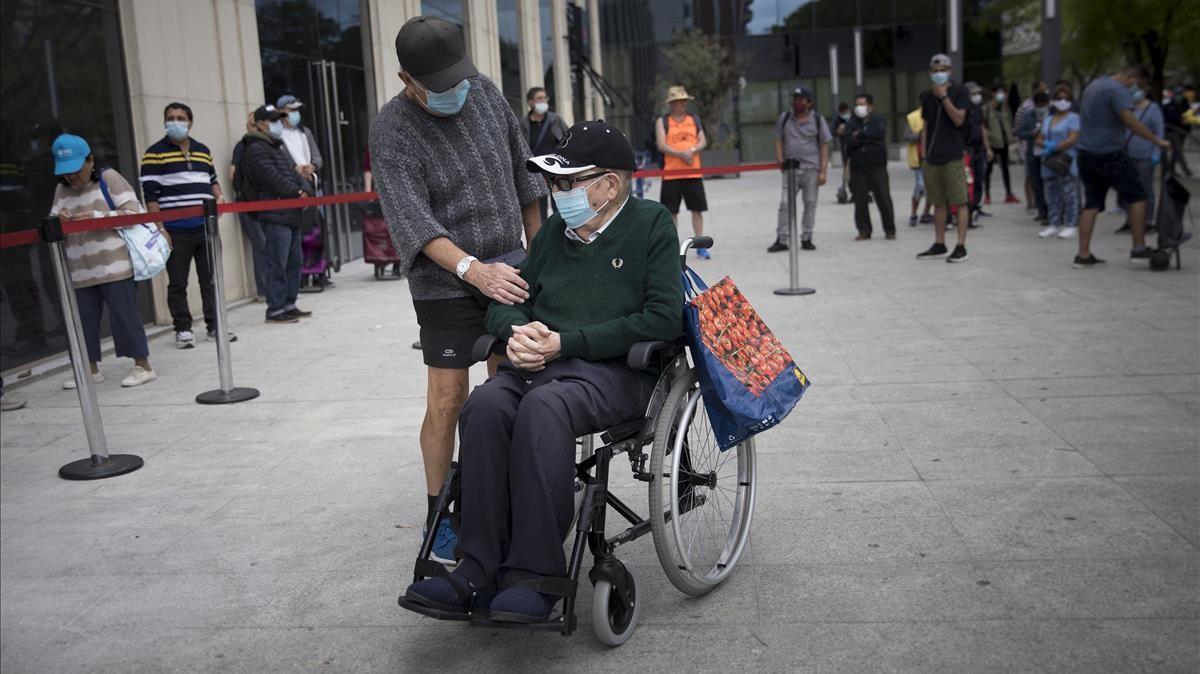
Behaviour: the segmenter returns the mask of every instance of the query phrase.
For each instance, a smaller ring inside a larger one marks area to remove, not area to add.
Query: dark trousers
[[[268,263],[266,257],[266,246],[264,230],[264,225],[255,219],[248,213],[239,213],[239,219],[245,234],[251,245],[254,270],[254,276],[256,287],[256,295],[265,296],[267,285],[267,275]]]
[[[262,225],[264,237],[265,256],[267,264],[266,281],[267,286],[265,294],[268,317],[278,315],[295,308],[300,286],[301,252],[301,233],[299,228],[260,221]]]
[[[148,343],[136,299],[136,284],[130,277],[124,280],[75,289],[79,314],[83,329],[86,348],[90,362],[101,362],[100,329],[104,305],[108,305],[110,326],[114,343],[116,356],[143,359],[148,358]]]
[[[855,208],[855,223],[860,234],[869,235],[873,232],[869,211],[868,194],[872,194],[879,210],[883,229],[886,234],[895,234],[894,215],[886,166],[873,166],[859,167],[855,166],[850,175],[850,182]]]
[[[565,577],[567,572],[562,546],[572,521],[577,437],[635,419],[644,414],[652,383],[619,360],[591,362],[575,358],[553,361],[539,373],[522,372],[505,362],[495,376],[472,391],[459,418],[461,481],[460,571],[474,584],[482,588],[505,587],[542,576]]]
[[[986,177],[984,178],[985,193],[990,199],[990,187],[993,171],[993,167],[998,164],[1000,168],[1006,195],[1012,194],[1009,167],[1009,150],[1008,145],[1000,148],[993,148],[993,159],[987,165]]]
[[[1048,208],[1044,193],[1044,184],[1041,176],[1040,157],[1030,152],[1026,154],[1025,170],[1027,175],[1032,184],[1035,197],[1035,205],[1039,214],[1044,216],[1048,213]]]
[[[187,297],[187,289],[191,263],[195,260],[201,295],[203,316],[208,329],[216,329],[215,308],[211,261],[209,256],[204,227],[170,230],[172,250],[166,265],[168,277],[167,302],[173,321],[175,331],[191,331],[193,321]]]

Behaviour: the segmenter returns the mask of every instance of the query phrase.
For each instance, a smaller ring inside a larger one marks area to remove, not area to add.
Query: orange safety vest
[[[680,151],[686,150],[697,145],[699,141],[699,130],[692,115],[686,114],[681,122],[667,116],[661,118],[665,127],[665,141],[670,148]],[[693,157],[692,162],[688,164],[678,157],[668,155],[664,155],[664,169],[668,171],[701,167],[700,153],[696,152]],[[702,178],[702,173],[691,174],[671,176],[664,176],[663,180]]]

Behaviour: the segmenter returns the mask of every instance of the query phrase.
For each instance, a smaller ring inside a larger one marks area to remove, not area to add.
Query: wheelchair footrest
[[[471,620],[471,615],[467,613],[446,611],[426,606],[410,600],[401,595],[398,602],[401,607],[419,614],[432,618],[440,620],[461,621]]]
[[[564,616],[560,613],[543,622],[527,623],[504,621],[495,621],[483,616],[472,616],[469,623],[473,627],[486,627],[504,629],[523,629],[533,631],[540,631],[563,632]]]

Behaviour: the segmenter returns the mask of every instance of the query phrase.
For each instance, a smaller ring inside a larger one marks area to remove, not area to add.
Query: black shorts
[[[1147,196],[1141,182],[1135,163],[1123,153],[1093,154],[1080,150],[1077,157],[1079,176],[1083,184],[1084,194],[1084,209],[1092,209],[1103,210],[1107,192],[1110,188],[1116,192],[1120,201],[1130,204],[1145,200]]]
[[[703,182],[702,178],[687,178],[683,179],[663,180],[661,189],[660,201],[673,216],[679,213],[681,198],[688,210],[692,212],[703,212],[707,210],[707,204]]]
[[[420,328],[419,332],[424,362],[427,366],[451,369],[469,368],[474,362],[470,352],[476,340],[486,333],[485,324],[486,310],[473,298],[466,297],[441,300],[412,300]]]

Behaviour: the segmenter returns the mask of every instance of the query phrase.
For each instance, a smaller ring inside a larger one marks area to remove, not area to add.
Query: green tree
[[[716,134],[731,89],[738,84],[744,68],[744,60],[736,55],[731,48],[716,37],[707,35],[697,30],[685,30],[676,34],[670,45],[662,51],[671,81],[666,85],[677,84],[683,85],[694,98],[694,104],[705,128],[709,130],[708,134],[710,143],[717,141]]]
[[[1143,63],[1149,69],[1154,92],[1163,90],[1172,51],[1197,40],[1197,32],[1200,28],[1200,4],[1193,0],[1065,0],[1063,9],[1065,57],[1068,52],[1080,65],[1113,66],[1114,56],[1121,55],[1126,63]]]

